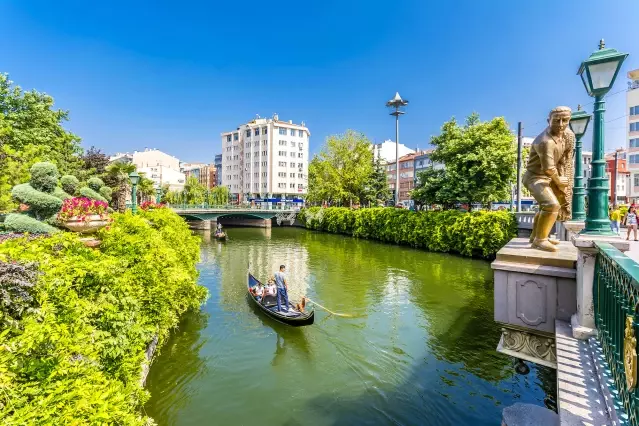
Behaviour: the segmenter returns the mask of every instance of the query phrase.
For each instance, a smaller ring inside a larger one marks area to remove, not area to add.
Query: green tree
[[[431,155],[431,159],[446,166],[444,171],[427,171],[421,174],[417,188],[412,194],[425,203],[451,204],[455,202],[480,203],[485,205],[495,201],[510,199],[510,185],[515,179],[516,148],[513,142],[514,136],[504,118],[498,117],[486,122],[481,122],[477,114],[473,113],[466,120],[464,125],[460,126],[454,118],[443,124],[440,135],[432,137],[431,142],[435,149]]]
[[[106,169],[109,185],[112,187],[115,204],[115,208],[120,212],[124,212],[126,209],[126,199],[130,189],[130,183],[129,174],[136,170],[136,166],[130,163],[116,162],[109,165]]]
[[[54,101],[52,97],[34,90],[26,92],[9,80],[8,75],[0,73],[0,210],[8,209],[14,206],[10,196],[10,190],[14,185],[29,181],[29,170],[33,164],[42,161],[48,161],[56,165],[61,174],[74,174],[80,169],[82,162],[79,156],[82,151],[79,144],[79,137],[67,131],[62,125],[68,118],[68,112],[54,108]]]
[[[194,176],[190,176],[186,181],[184,188],[184,192],[185,200],[188,204],[200,204],[204,203],[206,198],[207,188],[203,185],[199,183],[198,179]]]
[[[137,189],[138,202],[140,203],[146,201],[155,201],[156,192],[155,191],[155,186],[154,181],[148,178],[142,174]]]
[[[367,184],[370,192],[371,177],[374,171],[373,162],[373,153],[371,149],[371,142],[362,134],[348,129],[344,134],[331,136],[327,140],[321,152],[312,159],[309,165],[309,187],[308,200],[312,202],[326,201],[347,204],[365,200],[367,195]]]
[[[365,188],[365,194],[364,199],[360,201],[365,204],[370,204],[375,206],[379,204],[383,204],[388,200],[390,200],[392,195],[389,188],[385,165],[380,156],[373,161],[373,169]]]

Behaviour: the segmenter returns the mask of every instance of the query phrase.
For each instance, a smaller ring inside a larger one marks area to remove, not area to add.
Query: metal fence
[[[286,211],[295,210],[299,210],[299,206],[287,206],[276,204],[256,204],[252,206],[250,205],[219,205],[204,203],[200,204],[167,204],[167,207],[178,210],[228,210],[288,210]]]
[[[622,422],[634,426],[639,426],[639,405],[637,387],[637,359],[636,334],[639,311],[639,265],[609,243],[597,243],[598,250],[596,260],[593,292],[596,324],[598,331],[598,336],[613,383],[607,383],[611,388],[611,393],[615,398],[616,410]]]

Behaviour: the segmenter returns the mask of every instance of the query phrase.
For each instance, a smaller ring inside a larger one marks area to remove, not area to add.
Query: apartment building
[[[410,192],[415,186],[415,160],[418,156],[423,154],[423,152],[415,152],[403,156],[399,158],[399,202],[404,202],[410,200]],[[386,165],[387,178],[390,190],[395,194],[396,176],[396,162],[392,161]]]
[[[416,152],[412,149],[411,149],[400,143],[397,148],[394,141],[390,140],[385,140],[384,142],[375,144],[373,146],[374,159],[380,158],[383,161],[387,163],[395,161],[396,157],[396,150],[400,151],[399,152],[399,157],[401,157]]]
[[[630,175],[630,189],[629,194],[630,202],[637,202],[639,199],[639,68],[628,73],[628,88],[626,94],[626,106],[627,116],[626,121],[628,148],[628,167]]]
[[[222,133],[222,184],[228,187],[231,194],[240,201],[267,198],[277,202],[283,199],[302,199],[308,191],[308,170],[310,133],[304,122],[298,125],[290,121],[281,121],[276,113],[272,118],[257,118],[238,127],[233,131]]]
[[[221,186],[222,184],[222,175],[221,170],[222,172],[222,154],[216,154],[214,159],[214,163],[216,171],[216,186]]]
[[[146,148],[142,151],[135,151],[132,153],[118,153],[110,158],[110,162],[123,162],[135,164],[138,172],[153,180],[156,186],[160,187],[168,185],[170,190],[175,191],[179,191],[183,189],[185,181],[185,175],[180,170],[180,160],[171,155],[154,148],[152,149]]]
[[[605,156],[606,164],[606,169],[609,185],[609,202],[613,204],[626,204],[630,197],[630,172],[627,166],[627,154],[626,149],[616,149],[616,153],[609,154]]]
[[[191,176],[196,178],[200,184],[204,186],[209,189],[217,186],[217,173],[216,168],[214,164],[198,163],[190,163],[186,164],[182,164],[182,170],[185,175],[186,180]]]

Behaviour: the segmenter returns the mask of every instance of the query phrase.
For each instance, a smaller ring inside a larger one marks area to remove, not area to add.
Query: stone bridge
[[[255,227],[263,227],[270,228],[274,218],[278,225],[285,225],[292,226],[299,211],[298,209],[273,209],[251,208],[242,208],[227,206],[221,207],[175,206],[171,206],[171,209],[186,220],[193,229],[210,229],[212,223],[216,224],[219,222],[225,225]]]

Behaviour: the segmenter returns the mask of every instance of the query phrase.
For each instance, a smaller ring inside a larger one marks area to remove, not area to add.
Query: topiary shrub
[[[75,176],[71,175],[65,175],[60,178],[60,182],[63,190],[70,195],[75,195],[79,185],[79,180]]]
[[[54,195],[36,190],[32,185],[27,183],[16,185],[12,190],[12,196],[20,202],[29,206],[28,214],[39,220],[44,220],[56,214],[60,209],[62,205],[62,200]],[[55,186],[52,190],[55,190]]]
[[[99,193],[88,187],[81,187],[78,192],[80,196],[85,197],[91,199],[107,202],[109,201],[106,199],[101,195]]]
[[[22,214],[11,213],[6,216],[4,223],[4,229],[19,233],[49,234],[60,232],[60,230],[46,223],[40,221],[32,217]]]
[[[94,191],[99,192],[100,188],[104,186],[104,182],[100,179],[96,177],[94,177],[87,180],[87,186]]]
[[[52,193],[57,186],[59,175],[57,168],[53,163],[45,162],[40,162],[33,165],[30,170],[31,175],[30,184],[35,189],[47,193]]]
[[[69,199],[67,198],[72,198],[72,196],[65,192],[62,188],[58,187],[56,187],[53,192],[52,195],[62,200]]]
[[[111,188],[107,186],[104,186],[100,188],[99,193],[107,200],[111,200],[112,198],[112,192],[113,194],[112,188]]]

